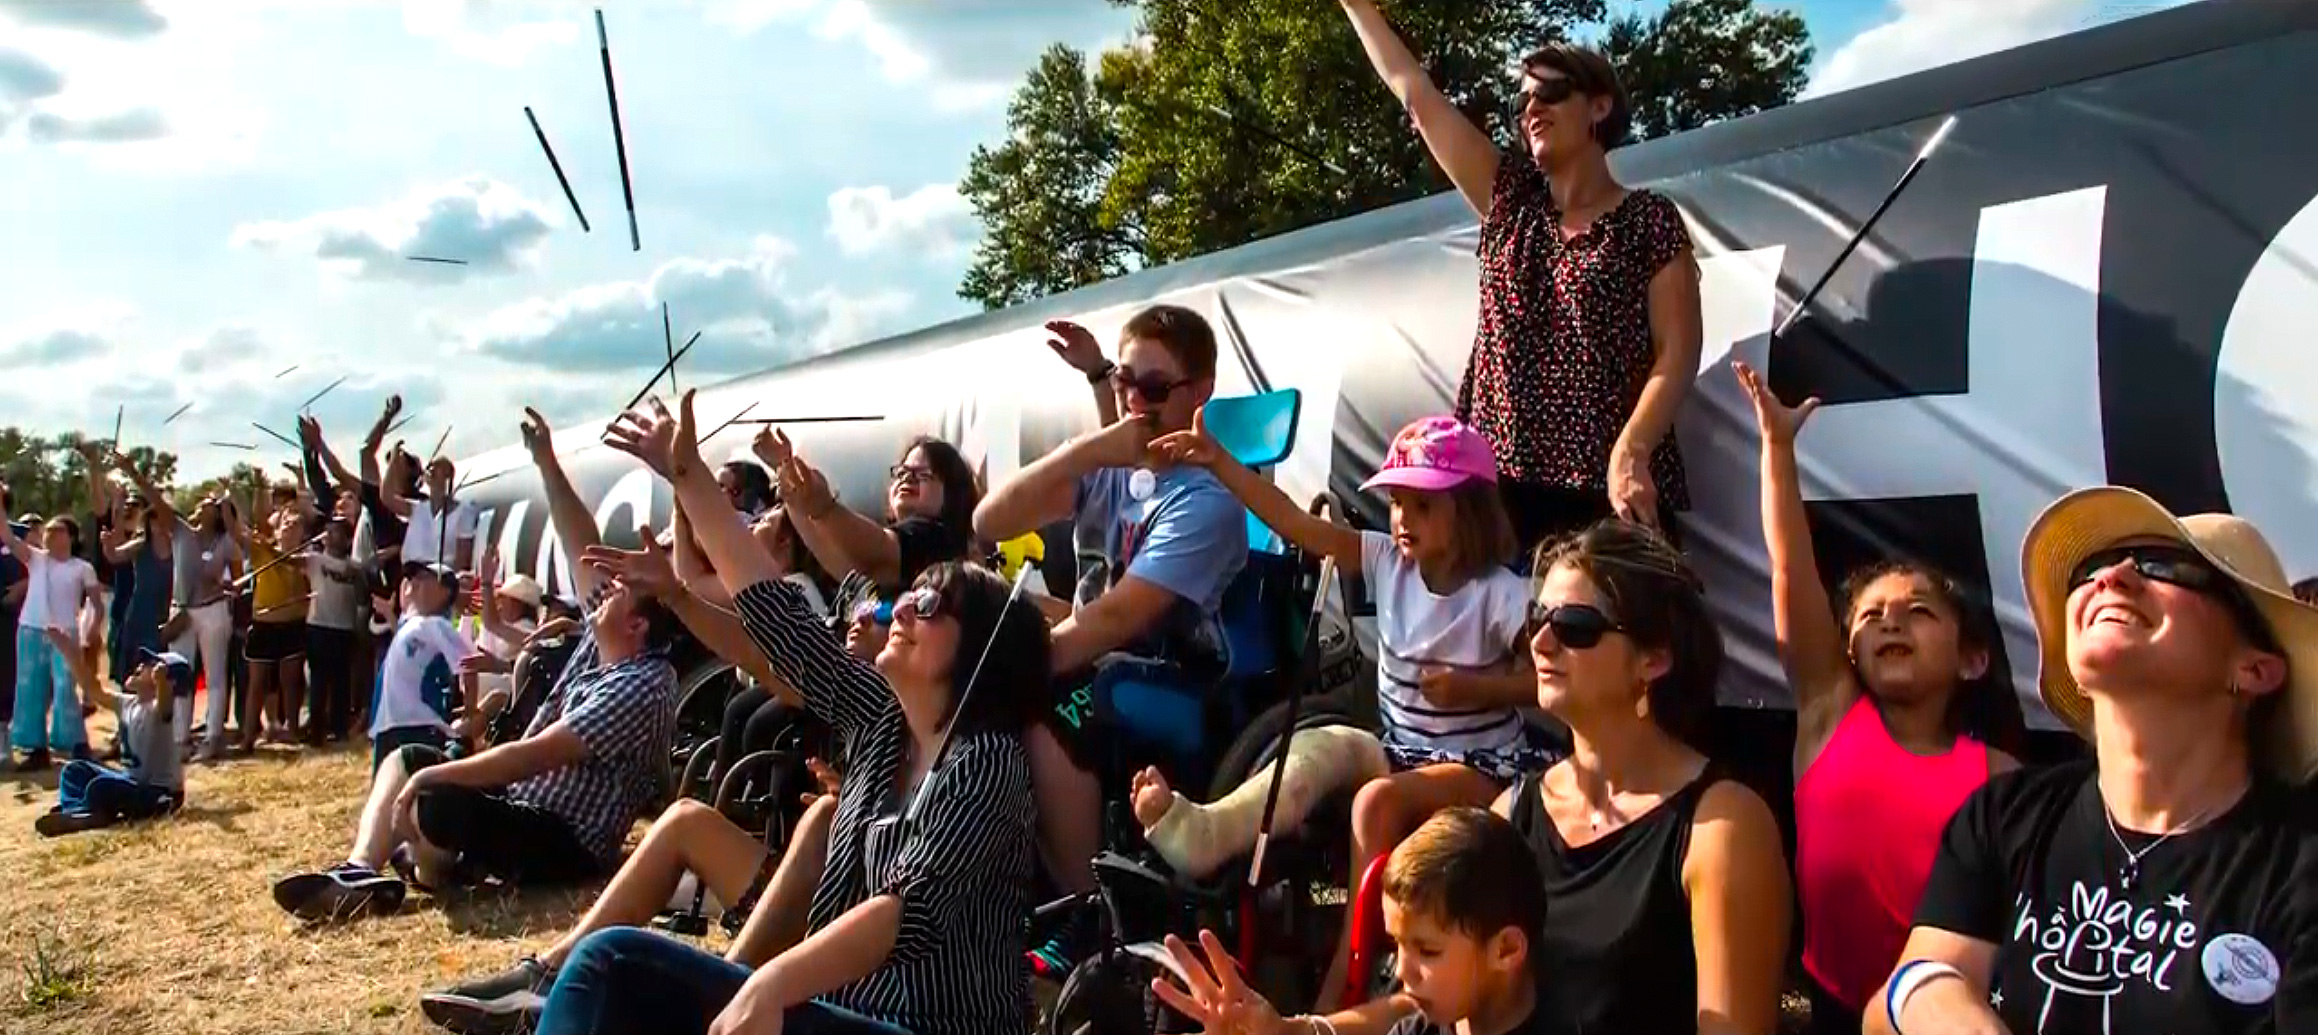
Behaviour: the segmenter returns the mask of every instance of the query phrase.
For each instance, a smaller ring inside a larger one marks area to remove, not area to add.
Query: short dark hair
[[[1634,643],[1647,650],[1665,650],[1671,658],[1667,672],[1645,688],[1650,720],[1663,731],[1702,753],[1708,753],[1709,729],[1724,653],[1722,634],[1703,600],[1703,583],[1667,539],[1650,528],[1613,517],[1539,549],[1534,569],[1540,578],[1557,565],[1570,565],[1592,581],[1608,614]]]
[[[911,440],[899,453],[896,462],[906,462],[911,453],[922,451],[943,489],[943,506],[937,520],[963,538],[972,538],[973,516],[981,498],[979,483],[973,467],[954,444],[935,436],[921,435]]]
[[[1393,849],[1382,875],[1383,894],[1404,910],[1414,911],[1477,940],[1487,939],[1510,927],[1523,933],[1534,951],[1546,919],[1548,905],[1534,853],[1510,822],[1480,807],[1460,806],[1438,811]]]
[[[2307,604],[2318,605],[2318,577],[2309,577],[2294,583],[2291,588],[2293,594],[2298,601]]]
[[[1206,379],[1215,376],[1218,351],[1215,335],[1209,323],[1196,311],[1182,306],[1163,304],[1146,308],[1131,318],[1122,329],[1122,337],[1159,342],[1182,365],[1186,376],[1193,379]]]
[[[672,609],[657,598],[638,593],[634,604],[635,616],[645,622],[644,647],[649,652],[669,652],[676,649],[687,634],[681,621]]]
[[[759,463],[747,460],[734,460],[723,464],[723,470],[733,473],[740,488],[738,503],[741,509],[754,513],[772,505],[776,499],[776,494],[769,471]]]
[[[1992,613],[1951,576],[1936,567],[1911,559],[1887,559],[1862,566],[1848,573],[1838,588],[1839,618],[1846,638],[1857,612],[1858,598],[1869,586],[1891,575],[1918,578],[1957,616],[1959,645],[1965,649],[1987,653],[1989,663],[1980,677],[1962,682],[1951,696],[1945,719],[1951,729],[2009,753],[2017,752],[2026,734],[2025,720],[2008,671],[1995,654],[1999,636]],[[1865,681],[1859,681],[1860,690],[1866,692]]]
[[[1034,604],[1013,594],[1010,582],[976,562],[952,561],[929,567],[915,583],[935,591],[945,612],[955,616],[959,630],[957,653],[952,665],[948,724],[956,737],[984,732],[1020,732],[1031,723],[1047,699],[1052,645],[1048,625]]]
[[[1626,143],[1632,128],[1632,116],[1629,98],[1611,62],[1600,51],[1567,41],[1555,40],[1524,56],[1520,63],[1523,73],[1533,75],[1542,70],[1550,70],[1568,78],[1572,86],[1583,96],[1609,99],[1611,107],[1607,116],[1594,125],[1594,137],[1605,151]]]

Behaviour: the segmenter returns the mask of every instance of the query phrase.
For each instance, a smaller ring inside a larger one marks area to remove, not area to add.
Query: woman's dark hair
[[[1572,86],[1583,96],[1610,100],[1609,114],[1594,125],[1594,137],[1606,151],[1625,143],[1631,131],[1632,118],[1629,98],[1612,64],[1600,51],[1558,39],[1523,57],[1519,65],[1524,73],[1534,74],[1540,71],[1552,71],[1568,78]]]
[[[2305,604],[2318,605],[2318,577],[2311,577],[2296,582],[2291,586],[2292,593],[2297,600]]]
[[[723,465],[723,470],[732,472],[739,486],[738,507],[746,513],[755,514],[771,506],[775,501],[775,493],[770,474],[761,464],[745,460],[734,460]]]
[[[1702,753],[1708,752],[1709,724],[1724,656],[1722,635],[1704,603],[1702,583],[1671,543],[1649,528],[1614,518],[1599,522],[1583,531],[1539,548],[1534,570],[1541,576],[1556,566],[1568,565],[1592,581],[1609,616],[1634,643],[1647,650],[1665,650],[1671,658],[1667,672],[1646,687],[1650,718],[1660,729]]]
[[[899,453],[896,463],[906,463],[912,452],[922,451],[943,491],[943,507],[936,520],[962,537],[971,538],[973,526],[973,514],[980,500],[977,478],[973,467],[954,445],[934,436],[920,436],[911,440]]]
[[[81,530],[78,521],[68,514],[59,514],[53,521],[64,525],[68,533],[69,553],[74,556],[79,556],[82,552]]]
[[[1997,651],[1997,631],[1992,613],[1949,574],[1916,560],[1892,559],[1865,565],[1848,573],[1838,588],[1838,616],[1846,638],[1855,616],[1858,600],[1868,587],[1888,576],[1905,576],[1922,580],[1957,617],[1959,646],[1966,651],[1984,652],[1988,663],[1980,676],[1960,683],[1950,698],[1946,719],[1950,728],[2007,753],[2016,754],[2026,734],[2025,720],[2008,671]]]
[[[1032,722],[1048,697],[1043,691],[1050,681],[1051,641],[1047,624],[1035,605],[1012,594],[1012,586],[994,571],[973,562],[953,561],[929,567],[916,582],[937,592],[944,613],[955,616],[960,631],[951,673],[949,726],[960,736],[989,731],[1019,732]]]

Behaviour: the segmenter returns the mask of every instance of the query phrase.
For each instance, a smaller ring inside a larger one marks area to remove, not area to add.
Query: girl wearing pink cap
[[[1548,759],[1517,709],[1534,700],[1534,683],[1522,635],[1529,608],[1526,582],[1508,568],[1519,547],[1498,493],[1496,456],[1487,438],[1449,416],[1415,421],[1396,436],[1383,468],[1362,488],[1390,494],[1391,533],[1355,531],[1309,514],[1276,487],[1232,459],[1196,421],[1193,430],[1163,437],[1151,447],[1164,460],[1208,467],[1262,522],[1305,551],[1326,555],[1365,577],[1378,605],[1380,737],[1350,726],[1298,731],[1286,760],[1276,823],[1291,829],[1328,793],[1359,786],[1353,810],[1355,874],[1439,809],[1457,805],[1485,806],[1522,773],[1544,769]],[[1145,769],[1134,780],[1133,806],[1150,842],[1178,871],[1200,876],[1252,847],[1270,777],[1259,773],[1214,804],[1197,805],[1172,792],[1157,769]],[[1340,946],[1334,975],[1322,989],[1340,989],[1345,950]]]

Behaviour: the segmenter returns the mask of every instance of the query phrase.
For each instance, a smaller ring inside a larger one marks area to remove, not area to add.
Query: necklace
[[[2203,810],[2187,822],[2158,836],[2138,850],[2133,849],[2125,840],[2112,812],[2103,800],[2104,817],[2114,840],[2127,857],[2120,874],[2121,890],[2132,893],[2138,884],[2141,860],[2158,847],[2176,836],[2196,829],[2214,812],[2213,806]]]

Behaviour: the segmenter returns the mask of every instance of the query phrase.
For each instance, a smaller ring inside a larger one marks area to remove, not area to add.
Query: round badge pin
[[[2258,940],[2244,934],[2226,933],[2210,939],[2201,952],[2201,966],[2209,985],[2221,997],[2237,1005],[2254,1006],[2269,1002],[2275,995],[2281,975],[2280,965],[2274,954]]]
[[[1129,489],[1131,497],[1139,502],[1150,499],[1156,488],[1156,476],[1151,470],[1138,468],[1130,476]]]

